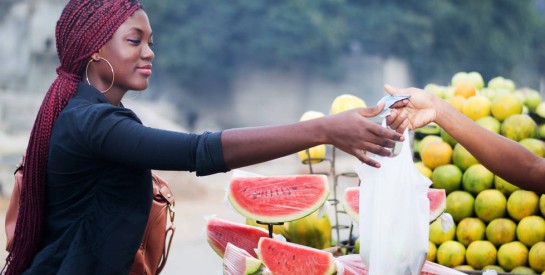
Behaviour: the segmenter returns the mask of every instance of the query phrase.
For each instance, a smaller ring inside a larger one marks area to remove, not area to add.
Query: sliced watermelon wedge
[[[258,245],[258,256],[267,268],[274,274],[306,274],[319,275],[334,274],[336,270],[335,260],[332,254],[329,252],[297,244],[281,241],[269,238],[261,238]]]
[[[207,240],[211,247],[223,259],[228,242],[231,243],[237,247],[242,249],[249,253],[252,257],[257,257],[255,250],[261,237],[268,237],[268,231],[262,228],[233,222],[217,218],[218,217],[213,217],[208,220],[207,227]]]
[[[322,206],[329,196],[329,186],[327,177],[324,175],[313,174],[309,175],[273,176],[239,177],[234,177],[231,181],[228,190],[228,199],[231,204],[239,213],[248,218],[265,223],[272,223],[285,222],[300,219],[312,213]]]
[[[338,275],[368,275],[368,269],[363,262],[359,254],[351,254],[347,255],[341,256],[336,259],[339,265],[339,270]],[[465,273],[456,270],[445,266],[440,265],[434,262],[426,261],[421,271],[420,275],[464,275]]]
[[[444,189],[439,189],[429,188],[427,194],[430,204],[430,222],[436,220],[446,209],[446,193]],[[359,222],[359,195],[360,187],[349,187],[345,189],[342,202],[345,211],[355,222]]]
[[[225,253],[223,261],[223,275],[239,275],[258,274],[263,263],[258,259],[249,254],[246,250],[239,248],[229,242],[226,247]]]

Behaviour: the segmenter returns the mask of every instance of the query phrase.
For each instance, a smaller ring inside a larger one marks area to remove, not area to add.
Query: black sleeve
[[[220,172],[229,171],[224,161],[221,143],[221,132],[205,132],[201,134],[184,133],[151,128],[142,125],[134,113],[128,109],[122,108],[98,108],[87,122],[85,128],[88,133],[88,144],[91,144],[92,150],[101,157],[106,158],[112,161],[143,168],[161,170],[173,170],[196,171],[197,176],[202,176]]]

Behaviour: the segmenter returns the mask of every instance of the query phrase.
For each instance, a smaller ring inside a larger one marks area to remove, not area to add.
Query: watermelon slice
[[[430,204],[430,222],[436,220],[446,209],[446,193],[444,189],[439,189],[429,188],[427,194]],[[359,193],[360,187],[349,187],[345,189],[342,203],[346,213],[356,222],[360,221],[359,220]]]
[[[268,231],[262,228],[238,223],[232,222],[214,217],[213,217],[208,220],[207,227],[207,238],[208,242],[212,248],[223,259],[228,242],[244,250],[254,257],[257,257],[255,250],[261,237],[268,237]]]
[[[223,275],[239,275],[258,274],[261,268],[262,262],[258,259],[249,254],[246,250],[239,248],[229,242],[226,247],[225,253],[223,261]]]
[[[272,176],[240,177],[234,177],[231,181],[228,190],[228,199],[233,207],[241,214],[246,217],[265,223],[272,223],[285,222],[300,219],[312,213],[322,206],[329,196],[329,185],[326,175],[310,174],[312,175]]]
[[[359,220],[359,199],[360,195],[359,194],[360,188],[358,187],[349,187],[345,189],[343,199],[343,206],[345,211],[354,221],[358,222]]]
[[[359,254],[351,254],[347,255],[341,256],[336,259],[339,265],[339,270],[338,275],[367,275],[368,271]],[[420,275],[464,275],[465,273],[456,270],[445,266],[440,265],[434,262],[426,261],[421,271]]]
[[[335,260],[333,256],[330,252],[292,243],[277,240],[269,238],[260,238],[258,246],[258,256],[267,268],[274,274],[310,274],[314,275],[329,274],[334,274],[336,270]]]

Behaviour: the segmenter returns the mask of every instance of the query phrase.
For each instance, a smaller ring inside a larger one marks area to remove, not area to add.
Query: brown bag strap
[[[166,201],[168,205],[168,216],[170,223],[167,228],[165,232],[165,244],[161,259],[158,266],[156,274],[158,274],[162,271],[166,264],[169,254],[173,238],[176,228],[174,224],[175,214],[175,202],[174,197],[167,183],[161,178],[154,173],[152,173],[153,179],[155,183],[159,186],[159,193],[160,197]]]

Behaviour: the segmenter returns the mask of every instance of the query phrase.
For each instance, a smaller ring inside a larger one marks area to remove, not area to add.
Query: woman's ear
[[[91,59],[94,61],[100,61],[100,56],[98,52],[96,52],[91,55]]]

